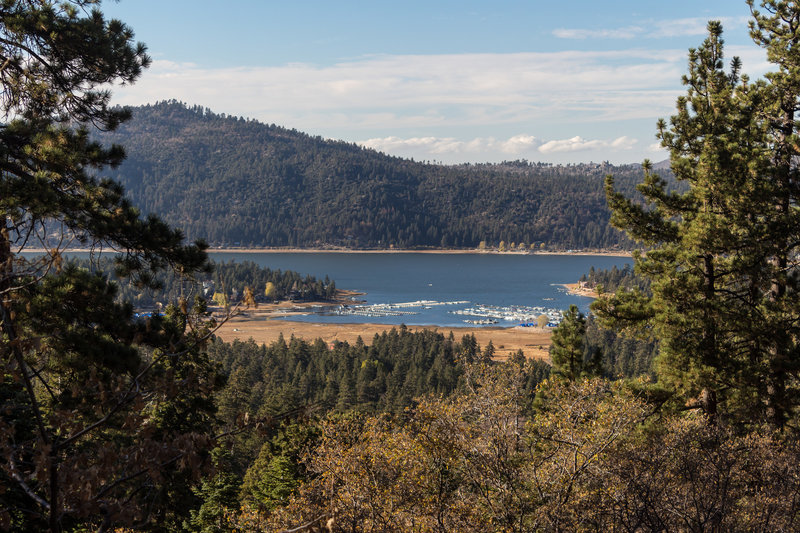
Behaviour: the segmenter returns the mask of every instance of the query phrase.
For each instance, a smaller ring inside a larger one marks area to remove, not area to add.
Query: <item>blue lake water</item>
[[[292,270],[322,278],[327,275],[336,282],[337,288],[363,292],[363,305],[344,310],[345,314],[334,314],[331,309],[320,309],[319,313],[291,318],[300,321],[355,323],[364,322],[390,324],[431,325],[452,327],[470,325],[476,322],[497,320],[496,326],[513,326],[525,321],[523,316],[566,309],[574,303],[587,313],[591,299],[568,294],[562,285],[575,282],[593,266],[597,269],[620,267],[632,262],[631,258],[570,255],[376,253],[255,253],[211,252],[212,260],[219,262],[248,260],[272,269]]]

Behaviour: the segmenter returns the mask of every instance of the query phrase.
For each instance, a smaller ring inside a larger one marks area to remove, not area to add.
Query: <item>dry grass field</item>
[[[256,310],[243,310],[223,324],[217,331],[217,336],[227,341],[252,339],[259,344],[271,344],[282,334],[287,341],[292,335],[310,341],[320,338],[329,344],[335,341],[345,341],[352,344],[360,336],[366,344],[370,344],[374,336],[392,328],[382,324],[338,324],[299,322],[282,319],[293,314],[302,312],[297,305],[284,303],[262,306]],[[503,359],[520,349],[529,358],[547,359],[550,342],[550,330],[537,328],[524,328],[520,327],[506,328],[495,327],[451,328],[431,326],[407,326],[412,331],[428,329],[440,332],[448,336],[451,330],[457,340],[464,335],[474,334],[479,344],[484,348],[490,341],[494,344],[496,358]]]

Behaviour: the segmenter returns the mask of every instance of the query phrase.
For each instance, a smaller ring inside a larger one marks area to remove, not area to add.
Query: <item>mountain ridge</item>
[[[618,188],[632,194],[634,185],[641,180],[641,165],[614,166],[607,163],[559,166],[523,161],[510,161],[498,164],[439,165],[391,156],[350,143],[330,140],[249,119],[216,114],[205,108],[170,101],[132,108],[133,118],[115,131],[96,134],[100,142],[124,145],[128,159],[109,175],[123,184],[132,202],[146,213],[152,212],[184,230],[189,238],[203,238],[213,244],[261,247],[432,248],[476,248],[482,241],[491,246],[514,243],[551,249],[626,247],[629,243],[609,225],[603,185],[605,174],[614,173]]]

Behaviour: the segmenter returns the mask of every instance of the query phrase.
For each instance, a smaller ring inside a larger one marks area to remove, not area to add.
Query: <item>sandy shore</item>
[[[286,247],[244,248],[232,247],[227,248],[213,247],[206,251],[211,254],[218,253],[339,253],[366,254],[384,254],[388,253],[409,254],[485,254],[577,256],[633,257],[630,251],[612,250],[603,250],[531,251],[501,251],[494,249],[397,249],[393,248],[381,249],[318,248],[292,248]],[[93,250],[85,248],[67,248],[59,251],[63,253],[84,253],[92,251],[96,253],[115,254],[114,250],[98,248]],[[43,248],[31,247],[23,251],[31,253],[44,253],[49,251]]]
[[[570,294],[588,297],[596,299],[600,296],[594,289],[586,288],[582,287],[582,283],[571,283],[562,285],[568,290],[566,291]]]
[[[216,334],[222,339],[229,342],[235,339],[246,340],[251,339],[260,344],[271,344],[282,334],[287,341],[292,335],[310,341],[320,338],[328,344],[338,341],[354,343],[359,335],[366,344],[370,344],[374,336],[393,327],[382,324],[342,324],[299,322],[284,320],[280,318],[304,312],[301,307],[288,302],[269,306],[261,306],[256,310],[243,310],[220,327]],[[547,329],[514,327],[510,328],[487,327],[483,328],[454,328],[431,326],[407,326],[410,331],[431,330],[448,335],[452,331],[457,340],[468,334],[474,334],[481,347],[485,347],[491,340],[496,350],[497,359],[502,359],[521,349],[527,358],[548,359],[551,332]],[[310,303],[302,306],[314,305]]]
[[[536,251],[532,252],[526,251],[510,251],[467,249],[352,249],[320,249],[298,248],[211,248],[207,251],[211,254],[218,253],[341,253],[364,254],[385,254],[389,253],[406,254],[489,254],[516,255],[543,255],[566,256],[592,256],[615,257],[631,257],[631,251]]]

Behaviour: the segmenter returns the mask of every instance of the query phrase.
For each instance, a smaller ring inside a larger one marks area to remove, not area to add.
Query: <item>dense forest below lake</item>
[[[345,142],[326,140],[282,127],[213,113],[201,107],[190,107],[174,101],[132,108],[133,118],[114,132],[98,134],[102,142],[123,144],[129,157],[111,176],[122,183],[132,201],[146,213],[156,213],[170,223],[183,229],[189,238],[204,238],[213,245],[375,248],[476,247],[483,241],[487,246],[510,245],[553,249],[629,247],[630,242],[610,225],[603,184],[606,174],[615,175],[617,189],[630,195],[642,177],[641,165],[586,164],[563,166],[518,161],[499,164],[445,166],[392,157]]]

